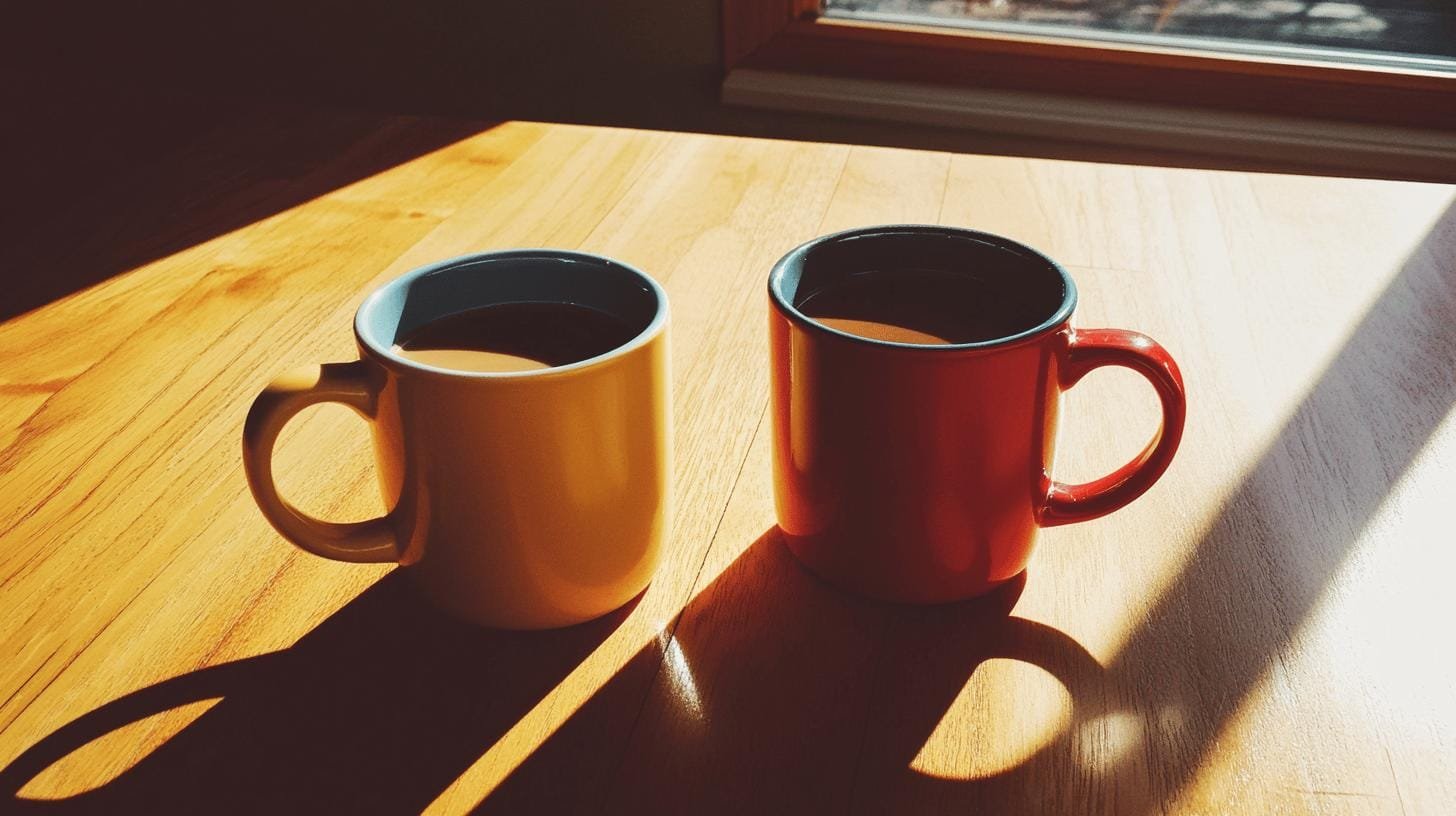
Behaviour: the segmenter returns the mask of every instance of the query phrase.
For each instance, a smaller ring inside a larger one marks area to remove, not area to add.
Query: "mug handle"
[[[263,514],[281,535],[302,549],[327,558],[354,563],[394,562],[399,559],[400,548],[388,515],[360,522],[340,523],[316,519],[299,510],[278,494],[273,475],[272,457],[277,437],[289,420],[301,410],[317,403],[334,402],[346,405],[367,419],[373,419],[376,397],[363,361],[302,366],[277,377],[256,397],[245,422],[243,434],[243,463],[249,486]]]
[[[1185,422],[1186,408],[1183,381],[1177,365],[1164,348],[1150,338],[1137,332],[1113,329],[1095,329],[1070,331],[1061,368],[1060,387],[1066,391],[1094,368],[1110,365],[1126,366],[1144,376],[1153,386],[1161,401],[1163,415],[1159,429],[1141,452],[1123,467],[1095,481],[1074,485],[1052,481],[1040,522],[1042,526],[1054,526],[1098,518],[1119,509],[1139,497],[1157,481],[1169,465],[1180,442]]]

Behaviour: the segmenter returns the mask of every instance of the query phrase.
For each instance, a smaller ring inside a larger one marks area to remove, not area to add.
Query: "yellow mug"
[[[581,622],[615,610],[645,589],[656,566],[667,527],[671,446],[666,294],[653,279],[626,264],[590,254],[555,250],[516,250],[464,256],[412,271],[370,294],[353,323],[361,360],[300,368],[275,379],[256,399],[244,425],[243,450],[247,479],[263,515],[285,538],[308,552],[345,562],[399,562],[427,598],[448,612],[482,625],[515,629],[551,628]],[[631,340],[605,354],[569,365],[522,372],[475,372],[439,368],[402,357],[392,347],[420,326],[464,311],[500,303],[573,303],[605,312],[639,329]],[[371,422],[386,516],[367,521],[341,524],[307,516],[278,494],[272,472],[272,451],[282,427],[301,409],[320,402],[341,402]]]

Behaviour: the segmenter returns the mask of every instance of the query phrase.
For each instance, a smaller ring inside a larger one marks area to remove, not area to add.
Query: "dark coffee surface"
[[[534,370],[567,365],[604,354],[630,341],[637,332],[618,318],[594,309],[568,303],[508,303],[488,306],[449,316],[422,326],[394,347],[394,352],[407,359],[438,367],[467,371],[501,372]]]
[[[797,307],[809,317],[832,328],[872,339],[913,344],[955,344],[995,340],[1033,328],[1042,317],[1030,313],[1020,303],[1010,303],[994,289],[971,275],[927,270],[870,271],[850,276],[810,295]]]

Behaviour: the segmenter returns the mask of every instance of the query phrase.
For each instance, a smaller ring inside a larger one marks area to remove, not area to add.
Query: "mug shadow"
[[[1022,661],[1045,669],[1067,687],[1081,712],[1097,700],[1102,667],[1081,645],[1057,629],[1010,615],[1026,582],[1025,572],[983,598],[956,604],[916,607],[860,599],[827,586],[800,567],[773,529],[760,537],[685,609],[674,632],[644,648],[476,807],[480,813],[557,812],[786,813],[841,812],[865,808],[868,796],[889,804],[936,794],[941,787],[968,783],[938,779],[911,768],[916,756],[979,667],[992,657]],[[625,708],[636,712],[626,745],[606,745],[603,738],[627,733],[607,725]],[[995,801],[1006,804],[1005,793],[1036,794],[1009,783]],[[614,763],[593,762],[605,752],[619,756]]]
[[[512,632],[482,629],[450,619],[420,601],[398,570],[378,582],[287,649],[195,671],[134,692],[83,715],[38,742],[0,772],[0,812],[110,813],[419,812],[540,700],[617,627],[637,601],[597,621],[549,632]],[[115,779],[85,793],[59,800],[27,800],[18,793],[37,774],[87,743],[127,725],[187,703],[221,697],[219,702]]]

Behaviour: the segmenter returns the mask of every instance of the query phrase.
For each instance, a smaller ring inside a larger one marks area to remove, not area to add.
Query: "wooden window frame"
[[[872,23],[820,17],[818,0],[723,0],[723,55],[725,72],[738,68],[850,78],[899,81],[946,86],[1100,98],[1110,100],[1449,131],[1456,131],[1456,76],[1435,72],[1384,68],[1361,65],[1215,53],[1004,34],[959,29]]]

